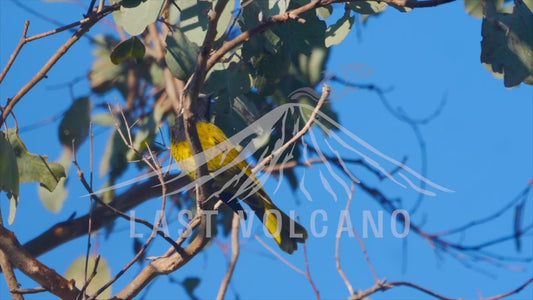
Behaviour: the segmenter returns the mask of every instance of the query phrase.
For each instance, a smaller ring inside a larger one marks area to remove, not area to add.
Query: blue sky
[[[420,9],[404,15],[391,9],[360,28],[360,38],[354,30],[339,47],[334,48],[327,70],[343,77],[340,70],[349,66],[372,70],[371,76],[363,78],[351,72],[345,76],[361,83],[372,83],[384,88],[394,88],[385,95],[393,108],[400,107],[414,118],[422,118],[432,113],[445,95],[446,103],[440,115],[427,125],[419,126],[427,147],[429,179],[454,191],[450,193],[438,192],[436,197],[426,197],[412,220],[431,233],[453,228],[495,212],[518,194],[533,176],[533,88],[529,86],[507,89],[480,64],[481,21],[466,14],[461,1],[436,8]],[[410,281],[449,297],[478,298],[480,294],[486,297],[513,290],[533,275],[533,264],[520,264],[526,271],[518,272],[480,262],[472,263],[483,272],[468,268],[445,253],[436,254],[428,243],[413,233],[408,236],[407,253],[401,240],[395,238],[389,230],[390,216],[384,213],[384,238],[369,237],[364,241],[378,275],[391,281]],[[323,166],[306,171],[306,187],[314,197],[309,202],[301,192],[292,193],[286,183],[274,194],[278,182],[270,180],[264,186],[280,207],[297,211],[303,225],[308,226],[312,212],[318,209],[327,210],[329,233],[323,238],[310,238],[308,248],[311,273],[323,299],[347,299],[348,293],[335,268],[335,230],[347,200],[342,192],[336,202],[323,187],[318,170],[325,171]],[[397,120],[387,111],[373,91],[350,91],[333,104],[342,125],[387,155],[399,160],[407,156],[407,165],[420,172],[421,163],[418,142],[410,126]],[[252,238],[244,243],[227,299],[310,299],[315,295],[306,278],[289,268]],[[32,124],[68,108],[72,102],[68,88],[50,89],[87,73],[93,60],[87,39],[83,39],[14,109],[21,126]],[[75,211],[80,215],[87,213],[88,205],[81,185],[71,172],[70,195],[61,214],[48,213],[39,201],[36,184],[24,184],[21,190],[21,203],[15,224],[8,229],[15,231],[21,242],[26,242],[44,229],[66,219]],[[70,34],[66,33],[28,44],[0,87],[1,100],[10,97],[34,75]],[[179,281],[191,276],[201,277],[202,281],[195,293],[201,299],[214,298],[227,267],[227,259],[216,243],[170,277]],[[4,66],[19,39],[26,19],[31,19],[30,35],[57,27],[28,14],[7,0],[0,4],[0,66]],[[356,239],[345,236],[342,240],[341,257],[344,270],[356,289],[367,289],[375,283]],[[103,236],[93,240],[101,254],[110,261],[114,274],[134,256],[127,223],[121,220],[115,227],[119,231],[106,241]],[[52,160],[57,159],[62,150],[57,137],[58,121],[20,134],[30,152],[49,155]],[[463,235],[455,236],[450,240],[470,245],[512,233],[512,210],[492,223],[474,228]],[[85,252],[86,239],[82,237],[39,258],[62,274],[73,261]],[[37,10],[65,24],[81,18],[85,10],[77,5],[27,1]],[[363,210],[370,211],[375,218],[381,208],[357,188],[349,215],[355,228],[361,234]],[[379,182],[357,168],[357,173],[392,198],[401,196],[407,209],[414,204],[419,194],[386,181]],[[149,299],[173,299],[186,297],[182,287],[170,283],[168,278],[161,277],[149,288]],[[426,295],[412,289],[401,287],[373,295],[371,299],[428,299]],[[524,242],[522,252],[517,254],[512,241],[486,249],[504,255],[525,257],[533,253],[530,235]],[[138,207],[137,214],[151,221],[160,204],[157,200]],[[142,268],[137,264],[116,284],[115,291],[119,290]],[[294,265],[305,271],[303,250],[291,256],[283,255]],[[89,91],[87,81],[82,81],[73,87],[75,97],[86,95]],[[151,247],[149,255],[158,255],[169,246],[159,240]],[[88,143],[78,153],[83,167],[88,167]],[[533,286],[510,298],[527,299],[533,297]],[[524,224],[532,223],[531,194],[527,203]],[[110,131],[104,131],[95,138],[95,145],[107,143]],[[276,245],[265,237],[257,221],[253,231],[271,246]],[[105,23],[92,29],[90,35],[110,31]],[[19,278],[25,288],[37,286],[19,272]],[[0,282],[0,298],[9,297],[3,278]],[[1,206],[5,218],[9,202],[2,196]],[[37,294],[27,299],[48,299],[51,295]],[[340,91],[345,87],[332,83],[333,90]],[[331,184],[335,190],[342,191],[341,185]],[[96,162],[103,151],[96,150]]]

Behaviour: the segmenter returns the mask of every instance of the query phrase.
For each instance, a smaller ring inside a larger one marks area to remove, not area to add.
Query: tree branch
[[[0,124],[7,118],[15,106],[22,98],[25,95],[38,83],[43,79],[47,77],[47,74],[51,69],[74,44],[85,34],[100,20],[112,12],[120,7],[120,3],[107,7],[101,12],[90,16],[90,17],[80,22],[82,25],[70,39],[62,46],[58,50],[34,77],[22,88],[19,91],[14,97],[8,100],[8,103],[4,110],[0,119]],[[24,43],[27,43],[26,38],[24,38]],[[73,24],[77,24],[77,22]]]
[[[232,236],[231,240],[232,242],[232,255],[229,267],[227,272],[221,285],[217,296],[217,300],[224,300],[226,292],[232,277],[239,255],[240,251],[239,238],[240,218],[238,214],[234,212],[232,223]]]
[[[324,85],[321,96],[318,102],[310,116],[307,122],[301,130],[282,146],[274,151],[254,167],[252,171],[252,175],[264,169],[267,164],[274,158],[278,156],[285,151],[294,143],[305,135],[309,131],[316,120],[317,115],[323,105],[328,98],[331,92],[331,87]]]
[[[77,218],[73,218],[55,225],[24,245],[24,248],[32,255],[36,257],[45,253],[69,241],[87,234],[89,214]],[[157,186],[160,181],[154,177],[143,183],[133,186],[132,188],[120,195],[115,197],[108,205],[115,208],[118,211],[128,211],[148,200],[162,195],[161,188]],[[106,207],[100,206],[94,209],[92,219],[92,229],[96,231],[115,221],[120,216]],[[190,183],[190,179],[186,176],[173,175],[166,178],[167,189],[172,190],[176,190]]]
[[[60,275],[54,270],[49,268],[38,260],[21,246],[14,233],[8,230],[4,227],[0,225],[0,248],[10,260],[13,266],[17,268],[51,292],[62,299],[75,299],[81,293],[75,286],[73,281],[69,281]]]

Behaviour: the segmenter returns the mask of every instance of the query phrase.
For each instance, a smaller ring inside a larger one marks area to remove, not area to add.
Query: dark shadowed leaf
[[[3,132],[0,132],[0,191],[6,191],[11,202],[9,218],[9,225],[13,224],[15,217],[19,199],[19,175],[16,156],[14,150]]]
[[[200,278],[194,277],[187,277],[182,283],[185,289],[187,294],[192,298],[190,299],[198,299],[194,294],[194,290],[197,288],[200,283]]]
[[[89,133],[90,120],[90,116],[92,108],[92,103],[88,98],[84,97],[76,100],[64,115],[64,117],[59,126],[59,139],[64,148],[68,151],[72,151],[74,145],[75,150],[79,148],[79,147],[87,137]]]
[[[124,90],[127,88],[126,77],[123,75],[126,73],[126,69],[125,65],[116,65],[111,62],[110,57],[111,51],[119,42],[110,36],[100,36],[95,37],[94,42],[96,45],[96,49],[94,52],[96,59],[89,75],[91,87],[94,92],[102,94],[116,87],[120,90]]]
[[[513,9],[513,13],[502,12],[498,12],[493,2],[488,1],[486,7],[486,15],[483,20],[482,29],[482,34],[483,38],[482,43],[481,62],[487,64],[490,71],[496,74],[497,77],[503,75],[505,87],[510,87],[517,86],[522,82],[531,83],[533,76],[533,29],[533,13],[524,2],[519,2]]]
[[[188,39],[181,30],[175,29],[172,35],[168,35],[166,39],[167,47],[167,52],[165,59],[169,68],[175,77],[185,82],[194,71],[196,64],[199,51],[199,47]]]
[[[127,58],[142,59],[145,54],[145,47],[143,43],[135,36],[121,42],[113,49],[111,53],[110,58],[113,63],[117,65]]]
[[[100,176],[104,176],[108,175],[110,180],[112,181],[122,174],[126,169],[128,165],[127,162],[126,155],[129,149],[125,144],[118,131],[114,130],[107,145],[104,155],[101,162],[100,169]],[[124,126],[122,126],[122,132],[126,132]]]

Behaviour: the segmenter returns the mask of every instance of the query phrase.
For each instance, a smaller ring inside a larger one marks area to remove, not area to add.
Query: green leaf
[[[466,12],[470,14],[473,17],[481,19],[484,17],[483,10],[482,0],[464,0],[464,4]],[[485,2],[488,1],[492,1],[497,10],[499,10],[502,8],[504,0],[484,0]]]
[[[140,152],[144,151],[147,147],[146,148],[146,144],[151,145],[153,140],[158,132],[159,127],[155,120],[154,115],[152,114],[140,120],[139,129],[136,133],[133,139],[133,148]],[[127,153],[126,158],[128,161],[132,161],[138,159],[137,154],[133,149],[129,149]]]
[[[112,134],[108,143],[101,162],[100,167],[100,176],[104,176],[109,174],[110,181],[112,181],[122,174],[126,170],[128,165],[126,155],[129,149],[125,144],[122,138],[116,129],[115,129]],[[122,123],[121,131],[125,133],[125,127]]]
[[[65,170],[61,164],[52,162],[48,162],[47,156],[42,156],[29,153],[23,142],[15,131],[16,130],[10,130],[8,137],[17,161],[18,171],[18,177],[21,183],[40,182],[41,186],[52,192],[55,189],[61,178],[66,177]]]
[[[355,16],[349,16],[351,15],[349,10],[346,10],[344,16],[339,19],[336,23],[327,28],[326,33],[325,45],[329,48],[331,46],[340,44],[349,34],[355,21]]]
[[[387,5],[385,2],[367,1],[363,2],[351,2],[347,3],[347,6],[354,11],[361,14],[376,14],[382,12],[386,9]]]
[[[299,60],[298,64],[301,77],[304,86],[314,86],[322,80],[329,55],[330,48],[320,47],[316,47],[311,50],[310,55],[300,54],[298,58]],[[299,86],[287,92],[292,92],[301,87]]]
[[[188,40],[194,43],[198,46],[203,44],[207,32],[208,20],[208,14],[212,6],[212,3],[208,1],[188,0],[175,0],[176,5],[181,9],[179,28],[181,29],[181,32],[187,36]]]
[[[64,115],[64,117],[59,126],[59,139],[64,148],[68,151],[72,151],[73,144],[76,151],[87,137],[89,133],[90,120],[90,116],[92,108],[92,103],[88,98],[84,97],[76,100]]]
[[[87,263],[87,277],[85,274],[86,257],[81,257],[72,263],[66,272],[65,278],[75,280],[75,285],[78,289],[82,289],[85,283],[85,278],[89,278],[95,269],[97,257],[95,256],[90,256]],[[112,279],[111,270],[106,260],[100,257],[96,269],[96,274],[89,284],[86,291],[90,295],[96,292],[103,286]],[[112,286],[103,291],[97,299],[108,299],[112,297]]]
[[[0,191],[6,191],[10,200],[10,204],[9,225],[12,225],[14,221],[19,200],[19,175],[16,156],[14,150],[3,132],[0,132]]]
[[[494,73],[503,74],[505,87],[511,87],[516,86],[523,82],[530,82],[529,77],[533,76],[533,29],[533,14],[523,2],[517,2],[513,9],[513,13],[498,12],[493,2],[487,2],[486,9],[486,16],[483,20],[482,29],[482,34],[483,38],[482,43],[481,62],[491,66],[488,68]]]
[[[328,5],[326,6],[317,8],[316,11],[317,16],[324,20],[328,18],[332,15],[333,11],[333,7],[332,5]]]
[[[224,36],[231,23],[233,19],[233,13],[235,9],[236,1],[237,0],[229,0],[226,5],[219,18],[217,25],[217,34],[215,40],[218,40]],[[213,8],[215,8],[218,0],[213,1]]]
[[[142,34],[147,26],[157,21],[158,17],[160,16],[165,5],[166,0],[146,0],[138,1],[130,0],[125,3],[123,2],[120,10],[113,12],[114,19],[117,24],[123,27],[125,31],[134,36]],[[121,2],[123,0],[110,0],[111,5]]]
[[[55,188],[51,191],[41,185],[40,185],[38,189],[38,193],[42,203],[48,210],[56,213],[60,212],[62,208],[64,203],[68,197],[68,191],[66,185],[68,179],[67,177],[63,177],[59,179],[59,180]],[[64,151],[61,157],[58,162],[64,169],[67,175],[72,165],[72,157],[70,151]]]
[[[115,125],[115,119],[113,115],[109,113],[100,113],[102,114],[98,114],[91,116],[91,121],[95,124],[108,127],[114,127]]]
[[[96,93],[102,94],[116,87],[123,90],[127,90],[127,79],[125,75],[127,72],[125,65],[116,65],[112,63],[110,59],[111,50],[119,42],[112,37],[99,35],[94,40],[96,47],[94,54],[97,58],[95,61],[89,74],[91,88]]]
[[[124,60],[130,57],[134,58],[137,60],[144,58],[145,52],[145,47],[143,43],[135,36],[119,43],[112,51],[110,55],[110,58],[113,64],[118,65]]]
[[[199,50],[198,46],[190,41],[183,33],[180,29],[175,29],[172,35],[168,35],[166,39],[167,47],[167,53],[165,57],[166,62],[169,68],[175,77],[185,82],[193,73],[196,67]]]

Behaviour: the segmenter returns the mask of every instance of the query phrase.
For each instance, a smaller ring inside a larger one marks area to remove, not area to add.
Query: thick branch
[[[1,226],[0,227],[0,248],[10,260],[13,266],[17,268],[44,287],[48,289],[52,293],[62,299],[76,299],[80,292],[75,286],[73,281],[69,281],[60,275],[54,270],[49,268],[34,258],[34,256],[27,251],[21,246],[14,233]]]
[[[159,275],[172,273],[182,267],[195,256],[200,253],[211,239],[212,232],[216,219],[215,215],[211,214],[214,203],[210,205],[205,202],[210,194],[208,185],[196,185],[198,209],[197,216],[200,220],[200,227],[198,235],[185,249],[185,254],[176,253],[172,254],[170,250],[165,257],[151,263],[129,284],[120,292],[115,296],[120,299],[130,299],[136,296],[141,291],[154,279]],[[184,108],[184,118],[186,135],[195,156],[196,164],[197,168],[196,173],[197,178],[210,175],[206,164],[199,164],[200,158],[196,155],[202,155],[203,151],[198,134],[196,126],[196,122],[198,117],[198,95],[204,83],[205,77],[208,69],[206,68],[207,60],[211,51],[216,33],[216,27],[219,17],[228,1],[229,0],[219,0],[216,5],[213,11],[210,11],[208,29],[198,58],[198,62],[195,71],[189,80],[184,90],[183,98],[185,102],[183,106]],[[206,208],[207,215],[202,211]]]
[[[78,218],[68,220],[55,225],[34,239],[25,244],[24,247],[30,254],[36,257],[45,253],[69,241],[87,234],[88,227],[89,215],[85,215]],[[157,186],[160,181],[155,177],[145,182],[134,186],[129,190],[114,199],[109,205],[121,211],[126,212],[150,199],[161,196],[161,188]],[[100,206],[94,209],[92,216],[92,227],[93,231],[98,230],[113,222],[119,216],[105,207]],[[178,189],[190,183],[189,177],[185,176],[174,178],[166,178],[167,189],[171,191]]]

